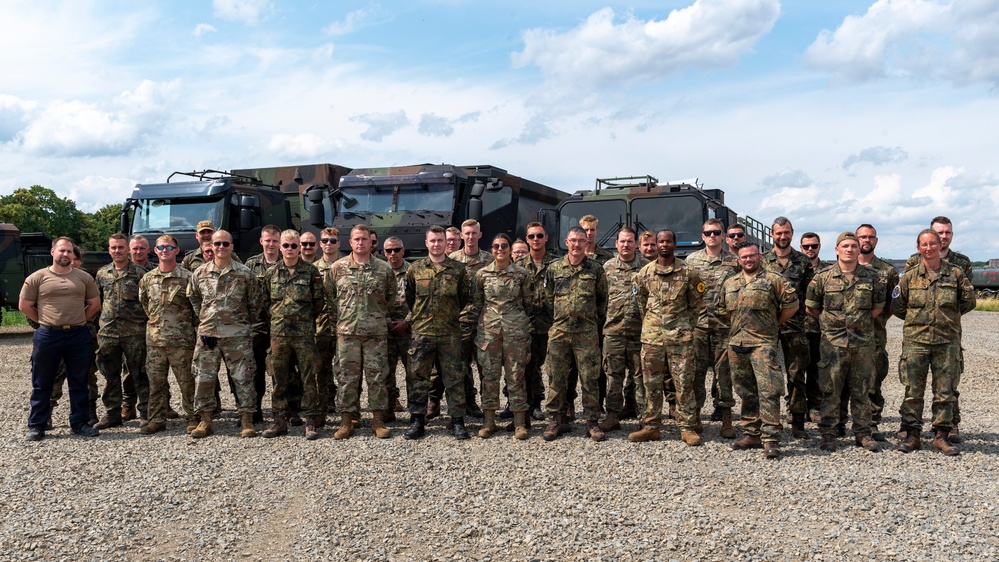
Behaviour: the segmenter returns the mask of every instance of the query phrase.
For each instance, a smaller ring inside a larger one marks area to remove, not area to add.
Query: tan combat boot
[[[621,418],[619,412],[608,411],[598,425],[599,425],[600,429],[606,432],[619,429],[621,428],[620,422]]]
[[[276,415],[271,426],[262,432],[262,437],[267,438],[273,438],[278,436],[287,435],[288,431],[288,420],[284,416]]]
[[[478,435],[481,438],[489,438],[496,432],[497,428],[495,422],[496,414],[496,410],[489,410],[483,409],[483,419],[484,419],[482,428],[479,430]]]
[[[691,446],[698,446],[702,445],[702,440],[700,436],[696,431],[690,430],[681,430],[681,439],[686,445]]]
[[[722,426],[720,432],[721,437],[728,439],[734,439],[736,436],[732,421],[732,413],[731,408],[722,409],[721,416]]]
[[[319,438],[317,426],[319,419],[316,417],[307,417],[305,425],[305,438],[308,440],[315,440]]]
[[[353,435],[355,426],[353,420],[356,414],[348,412],[343,412],[341,415],[341,424],[334,434],[334,439],[339,440],[347,439]]]
[[[657,441],[661,439],[660,428],[658,425],[646,424],[639,430],[628,435],[628,440],[635,443],[651,441]]]
[[[241,438],[249,438],[256,437],[258,434],[254,427],[253,420],[253,412],[242,412],[241,417]]]
[[[955,456],[960,455],[960,449],[956,446],[952,444],[948,438],[948,431],[942,430],[936,430],[933,442],[932,443],[932,448],[940,451],[947,456]]]
[[[527,428],[527,424],[528,412],[524,411],[525,412],[514,412],[514,437],[519,440],[524,440],[528,439],[529,435]]]
[[[199,423],[198,419],[194,418],[196,419],[191,419],[186,422],[186,433],[189,435],[198,427]]]
[[[374,411],[372,414],[372,430],[376,437],[382,439],[386,439],[391,437],[391,430],[385,426],[385,412],[379,411]]]
[[[204,411],[200,413],[201,420],[198,426],[190,434],[192,438],[203,438],[213,434],[214,430],[213,431],[212,411]]]

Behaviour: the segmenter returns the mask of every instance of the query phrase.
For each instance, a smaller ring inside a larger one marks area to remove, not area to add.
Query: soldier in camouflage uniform
[[[819,369],[818,365],[821,355],[820,344],[821,338],[818,319],[806,313],[803,324],[805,334],[809,347],[809,362],[806,368],[806,407],[808,414],[807,418],[817,424],[821,415],[820,411],[824,398],[819,386]],[[799,242],[800,251],[808,258],[815,274],[832,264],[827,263],[820,259],[819,255],[822,246],[820,236],[813,232],[807,232],[801,235]],[[836,428],[842,431],[841,436],[845,436],[845,427],[849,397],[849,381],[846,381],[841,398],[841,418]]]
[[[728,320],[718,305],[724,280],[740,271],[737,257],[723,247],[723,236],[725,231],[723,223],[717,219],[708,219],[703,225],[701,235],[706,247],[689,255],[684,260],[687,265],[695,269],[705,284],[706,289],[694,331],[694,347],[695,361],[693,385],[698,413],[706,400],[706,374],[709,367],[713,370],[714,376],[711,391],[717,416],[712,416],[722,422],[721,437],[735,438],[731,409],[735,406],[731,375],[728,359],[728,341],[729,327]]]
[[[791,319],[798,309],[798,298],[793,287],[782,276],[762,268],[760,250],[755,244],[743,242],[736,245],[742,273],[728,277],[723,284],[719,306],[730,318],[729,347],[729,361],[735,388],[742,401],[742,417],[744,436],[732,444],[734,451],[763,447],[767,458],[776,459],[780,457],[779,445],[781,432],[780,409],[784,386],[777,356],[779,326]]]
[[[210,244],[215,230],[213,223],[209,220],[201,220],[196,227],[196,237],[199,247],[188,252],[184,257],[180,265],[189,271],[194,272],[198,267],[211,259],[207,257],[203,254],[202,249],[206,243]]]
[[[601,266],[614,257],[614,253],[598,245],[599,233],[598,226],[599,220],[593,215],[585,215],[579,219],[579,227],[583,229],[587,236],[586,257],[596,260]]]
[[[640,240],[639,242],[641,255],[648,261],[653,261],[657,259],[658,255],[655,233],[646,229],[640,235]]]
[[[445,254],[446,240],[443,228],[432,225],[426,234],[427,257],[411,265],[407,271],[405,281],[405,299],[410,311],[406,319],[412,334],[409,352],[410,376],[407,380],[408,408],[411,415],[410,426],[404,435],[406,439],[418,439],[424,435],[426,415],[429,399],[431,370],[436,366],[444,383],[453,435],[459,439],[468,439],[469,435],[464,425],[465,403],[464,379],[462,373],[460,316],[472,302],[472,285],[466,268]]]
[[[106,382],[102,399],[107,413],[94,427],[102,429],[121,425],[124,418],[137,406],[143,420],[147,420],[146,409],[149,391],[145,368],[146,353],[145,336],[147,317],[139,300],[139,281],[147,270],[128,261],[127,239],[123,234],[113,234],[109,240],[109,251],[113,262],[97,271],[96,281],[101,293],[102,307],[98,337],[97,365]],[[137,402],[131,402],[128,397],[123,398],[123,386],[121,377],[123,357],[134,375]]]
[[[548,334],[553,322],[551,309],[545,306],[545,290],[543,280],[548,268],[556,259],[546,248],[548,237],[542,224],[538,222],[532,222],[527,225],[527,242],[530,248],[529,254],[515,263],[531,274],[534,290],[532,305],[533,313],[530,326],[531,342],[531,350],[529,362],[525,370],[525,381],[532,418],[539,421],[544,419],[545,415],[541,408],[541,403],[544,397],[544,381],[541,368],[547,355],[548,341]]]
[[[860,254],[857,261],[863,265],[868,265],[877,271],[881,284],[886,287],[885,311],[874,319],[875,351],[875,380],[872,386],[870,398],[872,403],[871,436],[877,441],[884,441],[885,437],[878,427],[880,423],[885,401],[882,391],[882,385],[887,376],[889,369],[889,360],[887,350],[887,322],[890,317],[891,293],[892,289],[898,285],[899,275],[895,267],[891,264],[875,256],[874,251],[878,242],[876,229],[871,224],[863,224],[857,228],[856,232],[860,245]]]
[[[481,402],[485,420],[478,437],[489,438],[496,431],[495,416],[500,404],[500,379],[504,378],[508,394],[509,408],[514,414],[515,438],[527,439],[528,402],[524,376],[530,353],[529,318],[534,294],[532,274],[511,262],[512,242],[508,235],[500,232],[492,242],[493,262],[478,271],[475,276],[474,309],[480,313],[475,343],[482,372]]]
[[[389,438],[392,432],[384,425],[385,411],[390,407],[385,382],[388,375],[387,352],[388,319],[394,309],[396,296],[396,280],[391,268],[385,261],[374,258],[371,254],[371,241],[368,226],[358,224],[353,227],[350,234],[351,254],[332,264],[327,279],[327,295],[337,310],[337,365],[338,387],[337,408],[341,415],[341,425],[334,435],[334,439],[347,439],[354,433],[355,422],[359,422],[361,381],[362,375],[367,384],[369,406],[372,412],[372,429],[378,438]]]
[[[187,295],[191,272],[177,265],[177,257],[180,251],[180,245],[172,235],[162,235],[156,241],[157,267],[144,275],[139,284],[139,299],[148,318],[146,329],[146,371],[149,382],[149,423],[140,429],[140,433],[151,434],[165,430],[169,399],[168,371],[172,370],[181,392],[181,399],[189,433],[197,427],[197,418],[193,404],[194,394],[194,381],[191,371],[197,319]]]
[[[928,371],[932,368],[932,424],[935,434],[932,447],[948,455],[957,455],[961,452],[949,439],[957,397],[956,392],[962,370],[961,337],[961,316],[974,309],[976,305],[975,291],[970,281],[961,269],[940,257],[941,237],[933,229],[926,229],[917,236],[917,248],[922,259],[921,263],[906,270],[892,293],[891,314],[904,320],[902,351],[898,368],[900,379],[905,387],[905,397],[900,408],[902,430],[906,432],[905,439],[897,446],[902,453],[921,449],[920,437],[924,397]]]
[[[409,326],[406,321],[409,311],[405,298],[405,276],[409,266],[404,257],[405,250],[402,240],[392,235],[384,242],[383,251],[387,262],[392,269],[397,281],[397,296],[395,308],[389,319],[388,358],[389,371],[387,381],[387,388],[391,405],[386,414],[386,421],[396,421],[395,412],[404,411],[400,398],[400,393],[396,379],[397,368],[400,362],[404,368],[405,380],[410,380],[410,365],[407,359],[409,347],[411,342]]]
[[[735,223],[729,226],[726,231],[726,244],[728,249],[731,253],[736,254],[736,247],[738,244],[747,240],[745,228],[742,224]]]
[[[629,441],[636,442],[659,440],[662,412],[663,384],[667,370],[671,375],[676,388],[678,419],[682,439],[689,447],[702,445],[701,434],[703,430],[694,390],[694,329],[701,309],[706,286],[695,269],[675,257],[675,234],[669,230],[660,230],[657,234],[658,258],[641,269],[634,278],[638,304],[643,319],[641,334],[641,357],[647,404],[642,420],[642,429],[629,435]]]
[[[270,332],[270,347],[267,357],[267,368],[272,380],[272,407],[275,422],[262,434],[265,439],[287,434],[289,410],[287,391],[290,378],[298,376],[303,390],[301,406],[306,419],[305,438],[312,441],[319,437],[317,425],[321,411],[316,373],[319,357],[315,344],[316,320],[325,307],[323,278],[316,267],[300,259],[300,238],[297,231],[287,230],[280,235],[282,260],[266,270],[260,278],[265,318],[269,318]],[[292,362],[293,357],[298,368],[296,376]]]
[[[462,356],[464,376],[466,410],[471,417],[482,418],[482,413],[476,402],[476,393],[473,374],[471,368],[474,360],[481,379],[482,366],[477,364],[474,342],[478,320],[470,302],[460,316],[462,343]],[[481,237],[480,224],[472,218],[463,222],[461,227],[464,244],[461,250],[451,253],[448,257],[461,263],[466,267],[469,280],[474,279],[475,273],[493,261],[493,256],[488,252],[480,250],[478,244]]]
[[[973,276],[971,260],[965,255],[951,249],[950,246],[953,239],[953,228],[951,220],[943,215],[933,218],[929,227],[940,236],[940,258],[961,269],[970,282]],[[950,441],[958,444],[962,441],[959,429],[961,418],[959,406],[960,391],[955,387],[954,392],[955,397],[953,419],[949,436]],[[907,270],[919,264],[921,260],[920,254],[918,252],[910,257],[905,266]],[[963,366],[963,348],[961,352],[962,356],[961,361]]]
[[[252,347],[253,325],[260,317],[262,300],[259,281],[248,267],[232,259],[232,237],[226,230],[220,230],[213,233],[214,259],[200,267],[193,273],[188,288],[188,296],[199,322],[192,369],[195,380],[194,406],[201,422],[191,433],[192,438],[203,438],[213,433],[212,413],[217,405],[215,394],[219,369],[224,359],[237,397],[238,408],[241,413],[241,437],[252,437],[256,435],[252,425],[252,415],[256,407],[257,399],[253,381],[253,351]]]
[[[836,425],[840,422],[840,406],[844,389],[848,387],[856,445],[875,453],[881,449],[870,434],[871,416],[870,389],[874,382],[875,372],[871,358],[874,353],[874,319],[883,311],[886,289],[874,268],[858,264],[857,260],[860,250],[859,240],[853,232],[844,232],[838,236],[836,244],[837,263],[817,273],[808,287],[806,298],[807,313],[819,321],[822,338],[820,348],[820,386],[823,398],[820,410],[821,419],[819,425],[822,436],[821,449],[830,452],[835,450]]]
[[[330,410],[335,411],[336,387],[334,374],[334,367],[336,343],[336,310],[332,303],[325,302],[324,308],[316,322],[316,342],[320,357],[317,373],[317,382],[319,386],[319,399],[322,412],[319,426],[323,427]],[[322,251],[322,255],[314,264],[323,276],[325,284],[330,268],[340,257],[340,251],[339,230],[334,227],[326,227],[320,234],[320,247]]]
[[[606,321],[603,327],[603,369],[607,377],[606,415],[600,422],[600,428],[605,432],[618,429],[627,403],[632,411],[637,410],[636,403],[645,409],[645,387],[642,379],[641,360],[641,332],[642,320],[634,289],[633,276],[649,262],[644,257],[636,254],[636,233],[631,227],[624,226],[618,231],[616,244],[619,254],[603,265],[607,279],[609,296]],[[632,396],[628,397],[625,389],[631,386]]]
[[[808,343],[804,325],[807,315],[804,310],[803,300],[814,271],[807,256],[791,247],[793,236],[793,226],[786,217],[777,217],[772,226],[774,247],[762,257],[762,268],[779,274],[792,286],[799,301],[799,307],[794,316],[780,327],[780,342],[783,353],[787,377],[788,408],[791,419],[792,435],[798,438],[808,437],[804,427],[807,410],[806,372],[810,361]]]
[[[267,367],[266,365],[268,352],[270,348],[270,323],[265,316],[266,311],[261,308],[261,317],[254,322],[252,343],[254,363],[254,384],[257,402],[253,417],[253,423],[263,423],[262,402],[266,392]],[[281,229],[275,225],[270,224],[262,227],[259,239],[263,252],[249,258],[245,264],[260,281],[268,269],[276,265],[281,259],[280,241]],[[291,402],[290,413],[297,417],[301,391],[298,377],[291,377],[283,399]]]
[[[593,441],[605,440],[605,434],[598,425],[600,407],[598,381],[600,367],[599,330],[606,321],[608,294],[606,275],[600,264],[584,255],[588,236],[581,227],[571,227],[566,238],[568,254],[550,265],[544,279],[546,304],[553,312],[553,325],[549,332],[549,346],[544,368],[548,376],[548,396],[546,405],[549,415],[549,422],[543,434],[545,441],[551,441],[567,430],[562,419],[568,406],[569,373],[574,362],[582,385],[582,399],[587,431]]]

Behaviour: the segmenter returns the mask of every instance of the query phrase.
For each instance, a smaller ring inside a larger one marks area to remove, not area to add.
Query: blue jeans
[[[45,430],[50,414],[50,397],[60,362],[65,361],[70,401],[70,424],[73,431],[83,427],[89,418],[87,379],[89,369],[94,360],[91,331],[85,326],[66,329],[39,327],[33,335],[33,349],[31,358],[32,370],[32,387],[28,425],[32,429]]]

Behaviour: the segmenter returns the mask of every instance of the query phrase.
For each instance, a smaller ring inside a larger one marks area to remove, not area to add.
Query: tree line
[[[54,239],[59,236],[69,236],[85,250],[94,251],[106,249],[109,236],[119,230],[119,220],[122,204],[109,204],[93,213],[87,213],[78,209],[75,202],[67,198],[61,198],[52,190],[38,185],[34,185],[29,188],[16,188],[12,194],[0,196],[0,222],[13,223],[22,233],[35,232],[42,232]]]

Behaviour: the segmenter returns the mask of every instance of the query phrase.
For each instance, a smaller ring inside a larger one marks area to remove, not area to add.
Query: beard
[[[860,253],[864,255],[868,255],[873,253],[874,249],[874,247],[869,245],[863,245],[860,249]]]
[[[59,257],[55,258],[54,259],[55,264],[61,267],[66,267],[70,265],[72,260],[69,258],[57,258]]]

